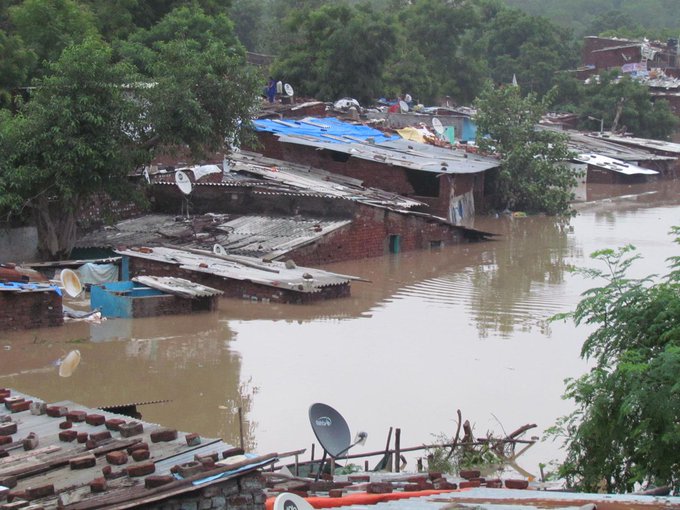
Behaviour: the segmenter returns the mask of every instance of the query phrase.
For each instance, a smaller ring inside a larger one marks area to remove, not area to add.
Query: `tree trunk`
[[[68,258],[74,246],[76,239],[76,208],[68,207],[61,201],[51,201],[45,197],[41,197],[32,205],[34,218],[38,234],[38,250],[41,257],[48,260],[58,260]]]

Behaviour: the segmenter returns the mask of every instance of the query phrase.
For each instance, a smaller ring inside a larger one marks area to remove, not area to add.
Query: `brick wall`
[[[103,193],[99,193],[92,198],[89,203],[83,209],[78,216],[78,226],[80,231],[89,231],[104,225],[109,225],[122,220],[138,216],[144,212],[144,209],[137,204],[130,201],[113,200],[107,195]]]
[[[325,236],[315,243],[292,251],[285,258],[292,258],[298,265],[317,266],[331,262],[381,256],[390,252],[390,235],[399,235],[400,251],[407,251],[430,248],[431,244],[445,246],[466,242],[460,229],[444,224],[428,221],[423,218],[407,215],[363,205],[357,205],[354,222]]]
[[[209,274],[181,269],[178,265],[130,256],[129,268],[130,278],[140,275],[171,276],[182,278],[224,291],[224,297],[240,298],[256,301],[275,302],[297,304],[302,304],[327,299],[346,297],[350,296],[350,288],[349,284],[329,286],[322,288],[319,292],[309,293],[304,293],[281,288],[255,284],[251,282],[229,279]]]
[[[451,186],[454,182],[455,196],[462,195],[470,189],[475,188],[475,202],[478,210],[483,210],[484,173],[468,174],[460,174],[443,178],[434,173],[422,172],[351,157],[345,161],[341,161],[345,155],[327,150],[315,150],[317,148],[279,142],[275,135],[265,132],[257,132],[261,145],[260,152],[269,157],[311,166],[361,180],[364,186],[377,188],[413,198],[427,204],[428,208],[422,208],[421,211],[446,218],[449,210]],[[419,193],[413,185],[414,179],[436,181],[431,184],[434,189],[438,188],[438,192],[429,197]]]
[[[153,296],[137,297],[132,299],[132,314],[134,318],[167,315],[184,314],[188,314],[194,311],[211,311],[217,309],[218,296],[190,299],[172,295],[163,295],[161,296]]]
[[[0,292],[0,330],[14,330],[61,326],[63,322],[62,297],[52,290],[48,292],[28,292],[24,293],[14,292]]]
[[[256,473],[243,476],[237,479],[230,479],[187,494],[178,496],[150,504],[139,506],[147,510],[265,510],[266,495],[264,491],[265,481],[261,474]]]

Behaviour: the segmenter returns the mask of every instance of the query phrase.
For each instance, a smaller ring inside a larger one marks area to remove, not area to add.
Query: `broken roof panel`
[[[593,153],[612,158],[624,161],[660,161],[673,160],[673,157],[667,156],[657,155],[642,148],[630,147],[615,143],[608,139],[611,137],[592,136],[586,133],[574,131],[564,131],[569,137],[568,144],[571,149],[581,153]]]
[[[656,175],[660,172],[653,170],[641,167],[632,164],[626,163],[617,159],[611,158],[597,154],[590,154],[582,153],[575,156],[574,160],[601,168],[626,175]]]
[[[271,260],[299,247],[312,243],[327,234],[347,225],[351,224],[351,220],[334,220],[307,218],[252,216],[244,216],[222,224],[218,227],[229,234],[221,243],[227,252],[263,258]]]

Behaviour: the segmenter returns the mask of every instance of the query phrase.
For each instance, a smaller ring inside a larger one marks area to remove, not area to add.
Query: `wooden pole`
[[[401,429],[396,427],[395,434],[395,470],[397,473],[400,472],[400,461],[401,457],[400,442]]]
[[[242,412],[242,408],[238,406],[238,412],[239,430],[240,446],[243,450],[244,448],[244,440],[243,425]]]

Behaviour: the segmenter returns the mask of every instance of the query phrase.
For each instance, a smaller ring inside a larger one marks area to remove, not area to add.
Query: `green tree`
[[[636,136],[663,139],[668,139],[679,123],[666,101],[653,101],[647,86],[633,80],[627,76],[620,78],[614,72],[604,74],[588,85],[584,85],[583,100],[579,106],[578,110],[583,128],[595,128],[588,117],[603,119],[605,128],[632,132]]]
[[[115,192],[121,190],[130,169],[135,167],[137,153],[131,149],[132,141],[122,127],[136,123],[140,113],[125,96],[122,85],[134,81],[132,69],[128,65],[112,63],[110,49],[103,43],[91,37],[79,45],[68,47],[57,62],[49,64],[50,76],[40,81],[31,98],[16,116],[3,115],[0,121],[0,197],[0,208],[11,213],[20,213],[25,209],[31,210],[39,235],[39,248],[44,253],[59,257],[68,255],[75,239],[77,214],[90,196],[101,191]]]
[[[22,39],[26,47],[35,54],[35,61],[38,65],[37,69],[31,71],[30,76],[42,76],[45,70],[44,64],[58,60],[63,49],[72,44],[81,42],[97,33],[94,17],[88,9],[74,0],[27,0],[9,8],[10,20],[14,28],[14,33]]]
[[[575,174],[565,163],[571,155],[564,135],[556,131],[536,129],[541,117],[547,110],[552,94],[539,101],[534,93],[523,98],[518,86],[495,86],[488,82],[475,103],[477,113],[475,119],[478,127],[477,142],[482,151],[498,154],[501,163],[499,172],[490,183],[491,193],[495,207],[553,214],[564,214],[570,211],[569,201],[573,198],[572,189],[576,182]]]
[[[12,93],[19,87],[28,85],[28,80],[29,72],[35,62],[35,54],[26,48],[22,40],[19,36],[6,34],[4,31],[0,30],[0,107],[7,106],[10,104]]]
[[[314,96],[324,100],[333,100],[346,95],[367,103],[382,92],[384,69],[396,40],[392,24],[367,8],[354,8],[344,4],[331,4],[309,11],[295,11],[287,21],[288,29],[295,33],[297,42],[288,47],[285,54],[274,66],[273,73],[296,87],[299,93]]]
[[[604,285],[588,290],[574,312],[558,316],[553,319],[570,318],[578,325],[585,324],[595,328],[582,346],[581,356],[594,361],[593,369],[577,379],[568,380],[565,397],[575,402],[577,410],[559,421],[553,432],[565,440],[566,458],[559,471],[574,488],[593,492],[604,481],[609,492],[631,492],[637,485],[670,486],[677,494],[680,490],[680,347],[680,257],[670,258],[671,273],[661,278],[654,276],[638,279],[628,277],[629,266],[639,257],[632,254],[635,248],[630,245],[617,250],[605,249],[590,256],[604,264],[605,269],[580,269],[580,273],[587,277],[604,281]],[[676,237],[680,235],[678,227],[672,229]]]

